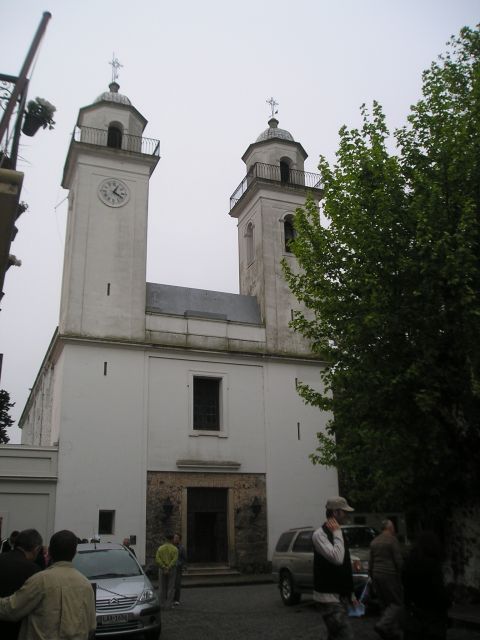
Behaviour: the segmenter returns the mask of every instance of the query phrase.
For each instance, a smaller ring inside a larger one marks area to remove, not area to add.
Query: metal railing
[[[250,169],[245,177],[231,196],[230,201],[230,210],[236,205],[241,198],[247,191],[250,185],[257,179],[285,185],[295,185],[317,189],[321,188],[320,182],[321,176],[317,174],[301,171],[278,165],[273,165],[262,163],[255,163]]]
[[[90,127],[78,126],[74,128],[73,139],[78,142],[113,148],[117,148],[146,155],[155,156],[160,156],[160,143],[158,140],[129,134],[122,134],[121,137],[114,140],[109,140],[109,133],[107,129],[99,129]]]

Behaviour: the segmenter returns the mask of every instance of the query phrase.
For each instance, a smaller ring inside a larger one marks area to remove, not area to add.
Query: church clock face
[[[111,207],[120,207],[127,203],[130,197],[130,192],[128,186],[120,180],[115,178],[107,178],[101,182],[98,188],[98,196],[103,203]]]

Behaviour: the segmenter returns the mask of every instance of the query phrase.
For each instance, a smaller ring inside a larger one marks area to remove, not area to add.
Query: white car
[[[161,630],[160,605],[152,584],[133,554],[122,545],[111,543],[83,543],[78,545],[76,555],[73,560],[74,566],[91,581],[96,597],[97,637],[137,635],[143,633],[145,640],[158,640]]]

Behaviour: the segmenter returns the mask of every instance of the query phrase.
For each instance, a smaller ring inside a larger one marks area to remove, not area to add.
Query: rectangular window
[[[114,533],[115,515],[115,510],[99,510],[98,527],[98,535],[108,535]]]
[[[219,431],[221,422],[220,417],[220,410],[221,404],[220,400],[221,386],[221,379],[210,377],[201,377],[193,376],[193,430]]]

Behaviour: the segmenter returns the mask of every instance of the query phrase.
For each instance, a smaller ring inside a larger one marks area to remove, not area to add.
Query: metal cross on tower
[[[269,104],[270,104],[271,109],[272,113],[271,112],[271,117],[274,117],[278,112],[279,111],[274,109],[276,108],[274,107],[279,106],[279,103],[275,101],[273,97],[272,97],[268,100],[265,101]]]
[[[112,66],[112,82],[116,82],[118,78],[119,72],[119,68],[123,67],[123,66],[115,56],[115,53],[112,54],[112,61],[108,63]]]

